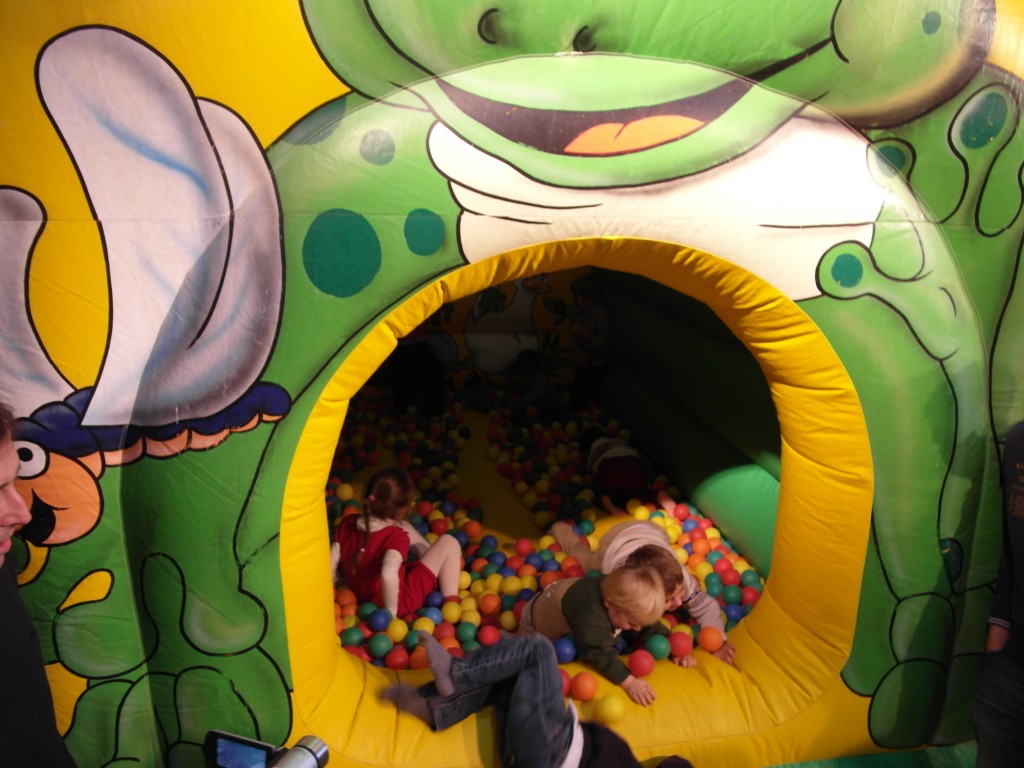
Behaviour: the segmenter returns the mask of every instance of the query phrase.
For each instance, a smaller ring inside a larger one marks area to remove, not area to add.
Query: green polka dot
[[[386,130],[376,129],[367,132],[361,140],[359,151],[363,159],[374,165],[386,165],[394,159],[396,149],[393,138]]]
[[[846,288],[852,288],[859,284],[863,277],[863,266],[860,260],[855,256],[848,253],[838,255],[834,261],[831,268],[831,275],[834,281],[839,285]]]
[[[407,215],[404,227],[404,234],[407,245],[412,252],[421,256],[431,256],[439,250],[444,241],[445,227],[443,220],[434,212],[424,209],[415,209]]]
[[[926,35],[931,35],[937,33],[941,25],[941,15],[937,12],[933,11],[927,13],[922,20],[922,29]]]
[[[885,162],[880,164],[882,172],[888,175],[896,175],[904,168],[907,162],[907,154],[903,147],[896,144],[882,145],[877,149],[880,156]]]
[[[351,297],[364,289],[379,272],[382,261],[380,242],[372,226],[363,216],[344,209],[335,209],[320,214],[312,223],[303,242],[303,264],[310,281],[323,293],[342,298]]]
[[[960,129],[960,135],[963,145],[970,149],[977,149],[987,145],[992,139],[996,137],[1005,125],[1008,113],[1008,106],[1002,93],[989,93],[980,99],[976,99],[969,107],[969,113],[962,122]]]

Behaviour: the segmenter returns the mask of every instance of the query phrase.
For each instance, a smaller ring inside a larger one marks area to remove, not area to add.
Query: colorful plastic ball
[[[366,620],[368,625],[373,632],[380,632],[385,631],[393,618],[390,612],[384,609],[376,609]]]
[[[724,638],[721,632],[715,627],[707,626],[700,629],[697,640],[700,648],[706,652],[713,653],[721,648],[724,643]]]
[[[742,604],[748,608],[753,606],[760,599],[762,592],[758,589],[751,586],[744,586],[742,589]]]
[[[689,633],[680,631],[681,632],[674,632],[670,635],[669,640],[671,651],[671,656],[679,658],[692,655],[694,645],[692,636]]]
[[[566,670],[560,667],[559,668],[559,673],[562,683],[562,693],[563,697],[567,697],[570,695],[572,678]]]
[[[493,616],[498,614],[502,608],[502,598],[494,592],[489,591],[481,593],[478,599],[478,610],[484,616]]]
[[[444,621],[444,617],[439,609],[431,607],[421,608],[419,612],[422,617],[429,618],[436,626]]]
[[[409,652],[403,645],[396,645],[385,655],[384,659],[385,667],[394,670],[403,670],[409,668],[410,658]]]
[[[564,636],[556,639],[553,644],[557,659],[559,664],[572,662],[577,657],[577,650],[574,642],[570,637]]]
[[[363,630],[356,626],[344,630],[341,635],[341,644],[344,646],[361,646],[365,639],[365,637]]]
[[[386,633],[380,632],[369,637],[366,644],[370,656],[376,659],[382,658],[392,649],[394,644],[389,636]]]
[[[409,625],[401,619],[392,619],[387,626],[385,631],[395,644],[401,643],[409,633]]]
[[[439,622],[435,622],[430,616],[421,616],[412,623],[412,630],[417,631],[424,631],[430,634],[434,633]]]
[[[515,542],[515,550],[518,555],[524,558],[528,555],[534,552],[534,544],[529,538],[521,537]]]
[[[738,605],[742,603],[743,595],[741,588],[735,585],[724,586],[722,593],[722,597],[727,605]]]
[[[455,635],[459,642],[464,644],[475,639],[477,635],[477,625],[470,622],[465,621],[458,624]]]
[[[593,711],[593,719],[602,724],[609,725],[618,721],[625,715],[626,709],[625,700],[623,696],[616,691],[612,691],[596,701]]]
[[[654,670],[655,662],[654,656],[648,651],[644,649],[640,649],[634,651],[630,656],[628,662],[628,666],[632,674],[637,677],[646,677]]]
[[[720,572],[722,582],[724,586],[739,586],[741,582],[741,574],[733,568],[728,569]]]
[[[440,641],[449,640],[455,638],[456,628],[453,623],[443,621],[438,623],[433,633],[433,636]]]
[[[754,587],[760,589],[761,585],[761,580],[759,574],[754,569],[746,569],[741,574],[741,585],[745,587]]]
[[[499,629],[492,625],[481,626],[477,634],[477,641],[483,646],[489,646],[494,645],[499,642],[501,638],[501,634]]]
[[[742,619],[747,614],[747,608],[741,604],[727,604],[724,609],[725,614],[729,623],[734,624]]]
[[[650,653],[654,660],[661,660],[666,658],[670,655],[671,649],[669,638],[663,635],[656,634],[650,636],[645,642],[645,649]]]
[[[598,681],[596,675],[588,670],[581,670],[575,674],[572,678],[570,686],[570,693],[573,698],[583,702],[592,700],[596,694],[598,686]]]
[[[356,613],[359,618],[364,621],[368,620],[369,618],[375,611],[380,610],[377,605],[371,602],[367,602],[359,605]]]
[[[498,542],[497,538],[493,535],[488,534],[481,538],[480,543],[482,547],[487,547],[494,551],[498,546]]]
[[[443,605],[445,599],[443,594],[438,590],[434,590],[428,594],[424,604],[425,606],[439,608]]]

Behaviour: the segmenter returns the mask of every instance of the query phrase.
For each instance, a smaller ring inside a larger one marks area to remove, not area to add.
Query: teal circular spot
[[[832,265],[831,270],[831,275],[837,284],[846,288],[850,288],[858,285],[863,278],[864,271],[862,263],[854,254],[845,253],[837,256]]]
[[[392,161],[396,150],[393,138],[386,130],[375,129],[365,133],[360,143],[360,154],[365,161],[377,165],[386,165]]]
[[[433,212],[425,209],[415,209],[407,215],[404,227],[404,234],[407,245],[412,252],[421,256],[428,256],[437,252],[444,241],[445,227],[444,223],[440,216]]]
[[[935,34],[939,29],[941,25],[941,15],[937,12],[933,11],[927,13],[922,20],[922,28],[925,34],[930,35]]]
[[[363,216],[344,209],[334,209],[320,214],[312,223],[304,239],[302,251],[304,268],[310,280],[320,291],[333,296],[344,298],[352,296],[363,290],[373,279],[380,269],[382,261],[380,242],[372,226]]]
[[[314,114],[301,121],[284,136],[280,141],[294,145],[312,145],[320,142],[330,137],[340,124],[345,114],[347,106],[346,96],[331,102],[317,110]]]
[[[878,147],[878,153],[885,162],[881,164],[881,170],[888,175],[895,175],[901,171],[905,166],[907,162],[907,154],[901,146],[894,144],[890,144]]]
[[[963,121],[960,128],[960,135],[962,143],[968,148],[977,149],[987,145],[1001,130],[1006,122],[1008,111],[1008,106],[1002,93],[990,92],[980,99],[975,101],[970,108],[970,113]]]

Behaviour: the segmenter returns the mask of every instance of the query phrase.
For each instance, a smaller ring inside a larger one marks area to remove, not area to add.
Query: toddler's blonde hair
[[[602,597],[607,607],[616,610],[640,626],[650,626],[660,619],[665,609],[665,589],[661,577],[655,569],[647,566],[622,566],[615,569],[602,580],[601,587]]]

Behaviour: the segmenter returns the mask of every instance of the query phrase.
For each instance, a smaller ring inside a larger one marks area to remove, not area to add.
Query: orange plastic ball
[[[587,670],[582,670],[573,677],[571,683],[570,690],[572,697],[580,701],[589,701],[593,699],[597,692],[598,682],[597,677],[591,672]]]
[[[721,648],[725,641],[721,632],[715,627],[708,626],[700,629],[698,636],[698,644],[701,649],[709,653],[713,653]]]

